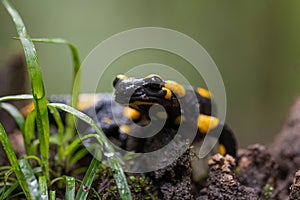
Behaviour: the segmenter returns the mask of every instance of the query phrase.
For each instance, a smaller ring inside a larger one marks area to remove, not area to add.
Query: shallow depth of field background
[[[206,49],[217,65],[222,75],[227,94],[227,121],[235,132],[238,138],[240,146],[244,146],[254,143],[270,143],[281,129],[289,108],[295,99],[300,93],[300,1],[247,1],[191,1],[169,0],[161,1],[157,0],[149,1],[132,0],[124,1],[81,1],[77,0],[59,1],[28,1],[12,1],[23,18],[29,33],[32,37],[62,37],[72,42],[78,47],[82,60],[100,42],[115,34],[129,29],[148,26],[169,28],[184,33],[197,41]],[[69,93],[71,84],[71,60],[68,48],[64,46],[41,44],[36,44],[40,62],[43,72],[47,94]],[[156,62],[182,69],[188,68],[188,63],[175,55],[159,51],[145,50],[131,53],[121,57],[111,65],[115,67],[121,67],[125,69],[145,63]],[[20,42],[10,39],[17,34],[11,20],[1,6],[0,8],[0,67],[4,66],[6,62],[21,50]],[[110,84],[113,79],[114,73],[107,75],[107,91],[112,91]],[[194,85],[203,84],[197,80],[191,80]]]

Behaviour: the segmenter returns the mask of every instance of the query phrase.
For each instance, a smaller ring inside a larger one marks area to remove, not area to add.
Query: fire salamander
[[[144,78],[131,78],[124,75],[117,75],[113,83],[115,90],[114,95],[108,94],[83,94],[79,96],[79,101],[78,108],[96,121],[98,125],[109,138],[115,144],[126,150],[133,150],[137,152],[150,152],[145,149],[147,140],[151,142],[151,138],[156,136],[146,137],[136,137],[131,133],[139,132],[135,125],[146,126],[150,124],[152,120],[164,120],[165,124],[160,132],[164,133],[160,148],[168,143],[172,138],[168,138],[170,134],[175,134],[183,122],[187,122],[187,127],[195,127],[197,132],[196,137],[203,138],[206,134],[218,129],[222,132],[218,138],[219,144],[219,153],[223,155],[229,154],[236,158],[236,140],[230,128],[211,113],[212,100],[210,92],[207,89],[184,86],[174,81],[168,80],[163,80],[159,75],[150,75]],[[64,95],[55,95],[48,98],[49,102],[57,102],[70,104],[70,96]],[[84,123],[78,122],[77,130],[81,132],[90,133],[95,131]],[[33,109],[33,103],[31,103],[20,110],[24,115]],[[164,110],[156,110],[154,114],[150,117],[150,109],[158,105],[163,106]],[[189,134],[189,130],[185,129],[183,134]],[[66,113],[61,113],[63,119]],[[55,121],[50,117],[50,123]],[[93,99],[95,103],[91,103]],[[146,135],[146,132],[141,133]]]
[[[219,143],[219,153],[223,155],[229,154],[236,158],[236,140],[230,128],[217,118],[211,115],[211,108],[212,104],[211,95],[208,90],[201,88],[196,88],[184,86],[172,80],[163,80],[159,75],[150,75],[144,78],[130,78],[124,75],[117,75],[113,83],[115,89],[114,98],[115,96],[115,101],[125,106],[123,113],[127,117],[137,123],[142,125],[150,123],[149,110],[153,105],[160,105],[164,107],[165,111],[160,111],[155,115],[159,118],[167,119],[164,128],[170,127],[177,130],[179,125],[183,119],[183,121],[188,121],[188,126],[197,126],[197,130],[200,135],[204,135],[217,129],[221,129],[221,133],[218,139]],[[120,127],[121,131],[126,133],[131,129],[125,125]],[[198,109],[197,113],[194,109]],[[180,106],[184,104],[184,107]]]

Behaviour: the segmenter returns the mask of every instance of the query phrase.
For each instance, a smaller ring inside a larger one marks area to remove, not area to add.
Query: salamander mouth
[[[121,93],[115,92],[115,101],[123,105],[127,105],[136,103],[137,102],[140,104],[152,104],[161,103],[164,99],[165,91],[159,91],[155,92],[151,91],[146,91],[145,88],[139,88],[131,94],[130,93],[132,92],[125,93]]]

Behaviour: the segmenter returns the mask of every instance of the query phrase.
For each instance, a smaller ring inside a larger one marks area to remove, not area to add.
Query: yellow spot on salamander
[[[175,126],[176,125],[180,125],[182,121],[186,120],[185,119],[184,116],[177,116],[174,121]]]
[[[132,120],[136,120],[140,118],[141,115],[140,112],[133,108],[129,107],[125,107],[123,111],[123,115],[128,118]]]
[[[168,116],[166,112],[162,111],[156,113],[157,117],[159,117],[161,119],[167,119]]]
[[[171,90],[165,87],[161,87],[163,88],[161,89],[166,91],[165,99],[170,100],[172,96],[172,94]]]
[[[119,128],[120,132],[124,133],[125,134],[129,134],[130,132],[130,126],[128,125],[121,125]]]
[[[129,104],[129,106],[133,108],[138,109],[140,105],[153,105],[158,103],[154,102],[148,102],[140,101],[136,101]]]
[[[126,75],[120,74],[116,76],[113,82],[113,87],[116,87],[117,86],[118,82],[128,79],[128,77]]]
[[[198,118],[198,129],[199,129],[201,133],[206,133],[210,130],[218,126],[219,122],[220,121],[216,118],[211,116],[200,114]]]
[[[224,145],[223,144],[219,144],[219,154],[224,155],[222,156],[226,155],[226,149]]]
[[[169,89],[174,93],[176,94],[178,98],[181,98],[185,96],[186,95],[186,91],[184,87],[180,84],[175,81],[170,80],[166,80],[168,81],[165,81],[165,87]]]
[[[100,100],[98,95],[96,94],[90,94],[86,93],[88,94],[80,94],[78,99],[77,108],[80,110],[84,110],[94,105],[96,105],[94,104]]]
[[[112,120],[110,118],[106,117],[105,119],[104,117],[104,122],[107,124],[111,124]]]
[[[197,92],[202,96],[206,98],[207,98],[211,99],[211,95],[209,91],[203,88],[197,88]]]
[[[126,75],[120,74],[116,76],[117,79],[124,80],[128,79],[128,77]]]
[[[25,117],[26,115],[27,117],[27,114],[33,110],[34,110],[34,102],[31,102],[31,103],[27,105],[20,109],[21,114]]]

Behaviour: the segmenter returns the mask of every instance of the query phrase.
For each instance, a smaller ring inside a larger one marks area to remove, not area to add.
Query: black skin
[[[172,97],[168,99],[164,98],[167,92],[163,88],[165,85],[165,81],[158,76],[154,75],[145,78],[122,78],[125,76],[116,77],[113,83],[115,90],[115,101],[123,105],[131,107],[139,111],[144,118],[148,118],[148,113],[149,109],[152,105],[159,104],[163,106],[168,114],[167,122],[164,128],[178,128],[178,125],[174,124],[174,121],[177,116],[182,115],[187,116],[190,120],[191,126],[195,124],[199,114],[211,116],[211,107],[212,103],[211,99],[205,97],[196,92],[196,90],[191,87],[185,87],[186,94],[180,101],[189,106],[183,110],[180,106],[179,100],[172,91]],[[226,152],[236,158],[236,141],[231,129],[221,121],[215,129],[223,128],[220,137],[218,137],[219,143],[225,146]],[[198,114],[193,114],[195,109],[199,109]],[[136,102],[143,102],[137,106]],[[214,135],[214,130],[209,134]],[[195,97],[196,94],[196,101]]]

